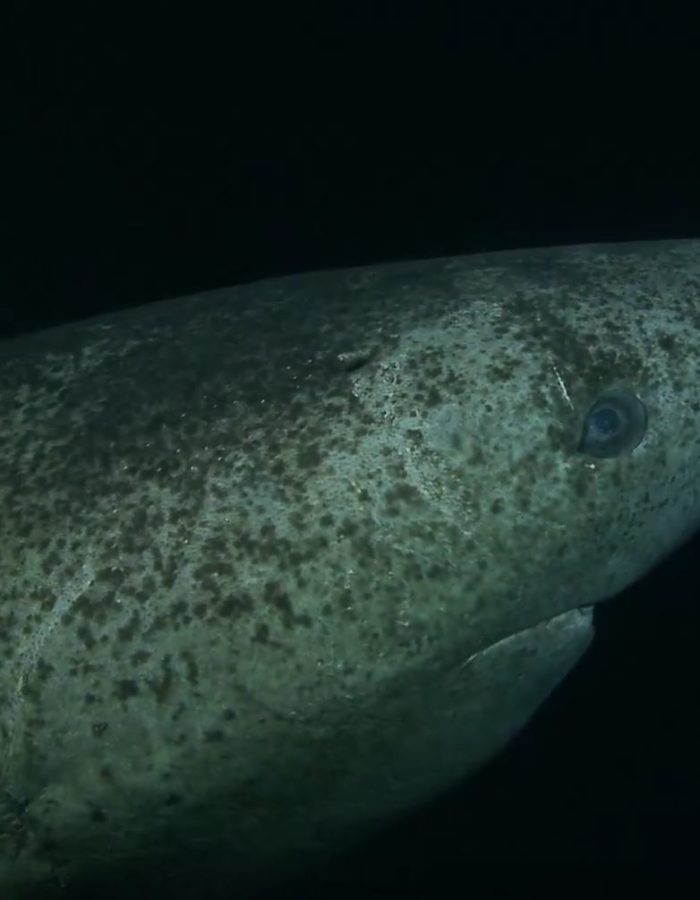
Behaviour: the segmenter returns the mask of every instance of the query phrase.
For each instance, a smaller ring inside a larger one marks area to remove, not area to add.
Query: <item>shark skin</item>
[[[308,866],[469,776],[508,742],[584,653],[592,638],[592,608],[640,577],[700,526],[700,240],[669,241],[518,250],[298,275],[162,301],[0,343],[0,892],[1,897],[130,896],[134,890],[240,896]]]

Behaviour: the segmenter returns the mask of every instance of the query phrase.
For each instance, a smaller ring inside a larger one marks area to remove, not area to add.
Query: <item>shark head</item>
[[[0,629],[0,887],[65,884],[103,890],[117,869],[121,886],[170,883],[172,892],[220,872],[240,888],[335,849],[470,774],[501,748],[574,665],[592,639],[592,608],[642,575],[700,525],[700,241],[665,242],[524,250],[289,277],[131,310],[6,343],[0,354],[0,414],[3,420]],[[197,834],[197,860],[187,848]]]
[[[478,272],[456,261],[453,272],[460,296],[470,301],[438,321],[412,328],[376,366],[356,375],[355,392],[377,421],[388,423],[369,438],[402,450],[406,466],[415,475],[403,482],[423,497],[434,496],[441,511],[430,528],[443,550],[443,564],[458,567],[464,598],[459,614],[477,627],[480,638],[497,639],[574,608],[587,607],[617,593],[682,541],[698,524],[698,328],[700,324],[695,242],[679,243],[531,251],[493,256]],[[426,458],[433,467],[420,472],[417,460]],[[409,511],[412,492],[408,497],[401,510]]]

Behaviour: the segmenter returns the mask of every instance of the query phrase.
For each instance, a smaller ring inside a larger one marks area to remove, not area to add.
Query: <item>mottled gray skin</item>
[[[5,342],[0,348],[0,893],[4,899],[87,888],[93,897],[169,881],[174,897],[182,886],[251,885],[291,871],[462,778],[500,749],[583,653],[591,637],[591,606],[635,580],[699,525],[700,511],[700,240],[527,250],[302,275],[153,304]],[[621,385],[641,397],[649,414],[645,436],[634,450],[609,459],[594,459],[578,447],[587,410],[603,390]]]

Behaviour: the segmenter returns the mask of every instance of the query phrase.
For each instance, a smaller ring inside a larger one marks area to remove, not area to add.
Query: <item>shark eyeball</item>
[[[584,421],[583,430],[578,449],[585,454],[598,458],[608,458],[630,453],[637,447],[645,435],[647,426],[647,411],[642,401],[631,391],[621,388],[608,391],[599,396],[589,410]]]

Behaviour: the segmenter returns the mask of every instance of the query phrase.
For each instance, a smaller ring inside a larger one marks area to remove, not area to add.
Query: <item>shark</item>
[[[4,340],[0,345],[0,888],[3,898],[127,895],[156,888],[172,896],[244,896],[328,857],[473,774],[508,743],[584,654],[593,637],[593,608],[640,577],[700,527],[700,239],[519,249],[284,276],[126,309]]]

